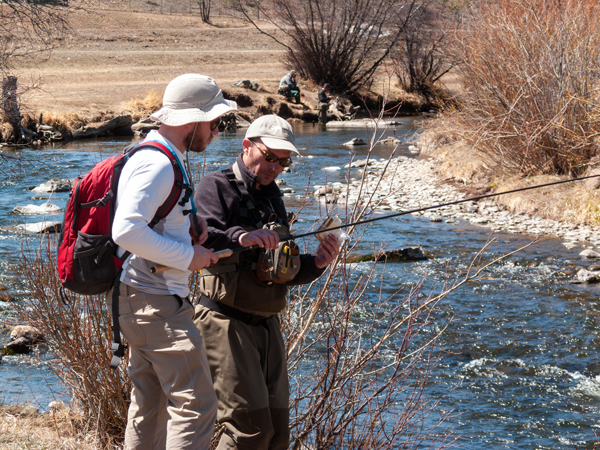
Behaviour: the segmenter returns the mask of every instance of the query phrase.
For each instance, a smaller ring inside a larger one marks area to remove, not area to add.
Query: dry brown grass
[[[99,447],[94,443],[91,435],[80,435],[77,430],[80,418],[78,413],[69,408],[65,407],[58,410],[40,414],[35,407],[21,406],[0,406],[0,447],[4,450],[20,450],[24,449],[31,450],[53,449],[70,450],[95,450]]]
[[[493,187],[493,192],[502,192],[532,186],[567,180],[568,176],[540,175],[524,178],[520,176],[510,176],[493,170],[484,159],[484,155],[476,151],[465,141],[452,142],[441,130],[423,132],[419,145],[438,161],[437,170],[442,177],[470,186],[478,186]],[[545,218],[574,223],[594,225],[600,224],[600,191],[589,189],[584,182],[577,182],[499,196],[493,200],[504,206],[511,212],[518,213],[524,211]]]
[[[155,90],[150,90],[142,100],[137,98],[123,103],[121,106],[123,113],[127,113],[131,115],[134,120],[139,120],[146,117],[159,110],[162,106],[162,94]]]
[[[518,212],[525,211],[546,218],[582,224],[596,225],[600,223],[600,191],[586,189],[584,182],[576,182],[571,184],[546,187],[529,191],[506,195],[498,198],[497,202],[503,204],[512,212]],[[524,179],[516,179],[507,180],[497,185],[495,191],[500,192],[569,179],[565,176],[538,175]]]
[[[73,112],[64,113],[50,112],[44,111],[42,114],[42,122],[62,132],[69,132],[80,128],[87,123],[86,119]]]
[[[489,169],[481,157],[469,146],[464,141],[460,141],[455,143],[439,147],[434,156],[440,163],[436,169],[446,178],[450,178],[463,184],[476,183],[487,177],[489,173]]]

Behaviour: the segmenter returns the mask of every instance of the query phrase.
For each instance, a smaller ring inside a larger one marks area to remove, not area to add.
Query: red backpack
[[[185,183],[181,167],[173,153],[163,145],[154,141],[148,141],[135,145],[128,146],[122,154],[104,160],[94,166],[83,178],[78,177],[72,189],[65,213],[58,249],[58,272],[63,287],[78,294],[94,295],[109,291],[125,259],[130,255],[128,251],[120,258],[116,256],[117,246],[112,239],[111,232],[115,211],[115,203],[119,179],[124,165],[134,153],[143,148],[155,148],[161,150],[171,161],[175,175],[175,182],[167,199],[157,211],[153,219],[148,225],[152,228],[169,214],[178,201],[184,188],[186,192],[182,205],[188,201],[192,191],[191,187]]]

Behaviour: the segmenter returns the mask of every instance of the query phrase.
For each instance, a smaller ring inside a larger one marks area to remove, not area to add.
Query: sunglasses
[[[209,122],[210,126],[210,130],[213,131],[218,128],[221,124],[221,117],[219,117]]]
[[[280,158],[276,157],[274,154],[270,153],[267,151],[262,150],[255,142],[251,141],[254,146],[261,152],[267,162],[272,163],[278,162],[280,166],[284,168],[289,167],[292,163],[293,162],[291,158],[292,157]]]

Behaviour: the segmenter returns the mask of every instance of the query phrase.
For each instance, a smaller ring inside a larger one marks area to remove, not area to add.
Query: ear
[[[252,144],[250,140],[248,139],[244,139],[242,144],[243,146],[243,153],[246,155],[248,155],[252,146]]]

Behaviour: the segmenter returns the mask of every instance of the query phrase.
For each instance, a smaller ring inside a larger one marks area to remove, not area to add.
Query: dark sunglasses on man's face
[[[210,126],[210,130],[213,131],[220,126],[221,122],[221,117],[219,117],[209,122]]]
[[[291,157],[281,158],[276,157],[275,155],[267,151],[262,150],[261,148],[252,141],[251,141],[262,154],[267,162],[272,163],[278,162],[280,166],[285,168],[290,166],[291,165],[293,161],[292,161]]]

